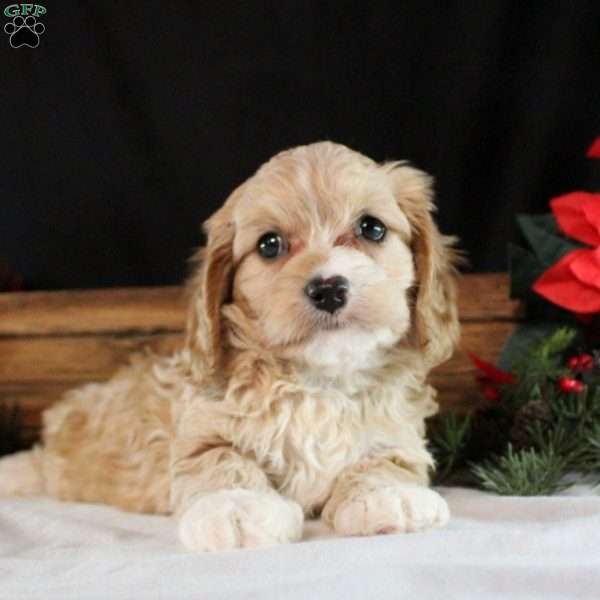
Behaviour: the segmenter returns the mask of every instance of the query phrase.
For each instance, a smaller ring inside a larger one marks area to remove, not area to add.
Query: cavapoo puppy
[[[424,438],[424,419],[436,412],[435,391],[426,383],[429,370],[450,357],[459,335],[455,297],[453,239],[440,235],[432,219],[432,180],[426,174],[402,162],[379,164],[345,146],[324,142],[291,149],[275,156],[237,189],[205,225],[208,241],[197,257],[197,269],[188,284],[190,309],[183,348],[170,357],[137,356],[108,382],[75,389],[45,413],[41,447],[0,460],[0,495],[46,494],[64,500],[108,503],[130,511],[176,514],[181,542],[192,551],[225,550],[290,542],[301,538],[304,515],[319,515],[340,535],[419,531],[444,525],[450,516],[445,501],[427,485],[432,460]]]

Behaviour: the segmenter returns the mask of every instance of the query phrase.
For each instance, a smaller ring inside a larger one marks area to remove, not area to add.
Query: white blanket
[[[308,522],[304,542],[266,549],[192,555],[184,552],[177,543],[174,524],[169,518],[127,514],[105,506],[60,503],[47,499],[0,500],[0,596],[1,600],[95,598],[106,600],[171,598],[220,599],[310,599],[375,600],[409,598],[427,599],[552,598],[600,598],[600,498],[588,490],[551,498],[504,498],[456,488],[442,489],[454,516],[448,528],[430,533],[357,538],[334,538],[320,522]]]

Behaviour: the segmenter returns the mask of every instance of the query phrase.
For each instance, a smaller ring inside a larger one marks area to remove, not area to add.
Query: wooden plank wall
[[[23,438],[27,441],[35,440],[38,432],[42,410],[57,400],[65,390],[85,382],[106,380],[120,366],[124,364],[131,353],[148,346],[157,351],[169,351],[180,343],[185,317],[185,308],[181,287],[161,287],[75,291],[8,293],[0,294],[0,402],[17,401],[23,410],[24,420]],[[460,282],[460,312],[462,324],[461,348],[450,361],[436,370],[433,375],[433,382],[440,391],[440,400],[444,408],[463,409],[479,398],[474,379],[474,370],[465,352],[469,350],[488,360],[495,359],[503,343],[519,319],[519,306],[508,299],[508,280],[505,274],[464,275]]]

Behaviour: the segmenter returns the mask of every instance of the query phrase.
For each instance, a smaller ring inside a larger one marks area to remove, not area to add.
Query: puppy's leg
[[[219,447],[207,451],[198,456],[193,456],[173,462],[172,498],[173,507],[179,518],[179,535],[182,542],[188,549],[195,551],[216,551],[272,545],[298,540],[302,535],[303,511],[298,504],[279,495],[272,487],[265,474],[253,460],[244,457],[229,447]]]
[[[338,533],[345,535],[371,535],[383,533],[423,531],[430,528],[444,526],[449,521],[449,511],[446,503],[438,493],[427,487],[427,469],[426,465],[412,469],[393,459],[383,458],[373,460],[353,466],[345,471],[338,477],[331,496],[323,510],[323,519]]]

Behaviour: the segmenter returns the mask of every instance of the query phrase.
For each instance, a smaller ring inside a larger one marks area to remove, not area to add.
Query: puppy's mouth
[[[319,314],[316,320],[316,329],[320,331],[331,331],[343,329],[349,325],[349,319],[340,313],[335,313],[331,315],[323,315]]]

